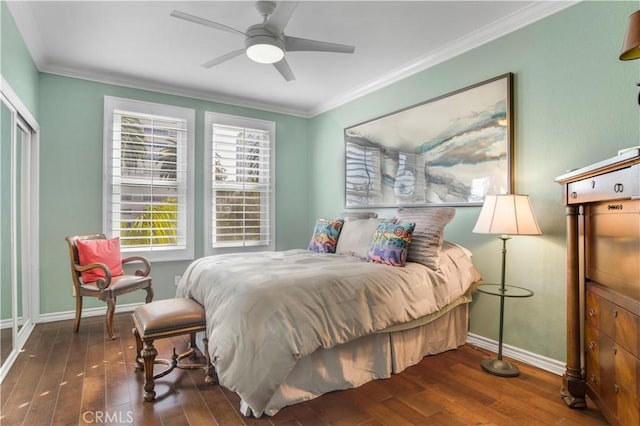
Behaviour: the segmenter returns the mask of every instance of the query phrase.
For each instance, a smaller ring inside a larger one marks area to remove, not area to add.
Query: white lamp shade
[[[528,195],[506,194],[504,195],[486,195],[481,211],[472,233],[516,235],[540,235],[541,231],[538,224]]]

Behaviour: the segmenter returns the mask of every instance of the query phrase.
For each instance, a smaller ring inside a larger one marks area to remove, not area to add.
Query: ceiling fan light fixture
[[[278,40],[267,36],[257,36],[255,37],[251,37],[247,39],[246,47],[246,53],[249,58],[258,63],[269,64],[276,63],[284,58],[284,44]]]

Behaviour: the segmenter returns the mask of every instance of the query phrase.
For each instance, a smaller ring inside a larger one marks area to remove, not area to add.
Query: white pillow
[[[367,219],[350,219],[345,221],[340,234],[336,248],[336,254],[349,255],[363,259],[367,259],[368,253],[372,242],[373,236],[379,224],[383,221],[393,223],[396,219],[365,218]]]

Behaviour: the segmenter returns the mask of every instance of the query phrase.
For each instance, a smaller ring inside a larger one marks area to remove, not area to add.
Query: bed
[[[438,263],[436,269],[408,260],[402,268],[366,261],[352,251],[339,250],[335,253],[319,253],[302,249],[274,252],[214,255],[196,260],[188,267],[177,288],[177,296],[192,298],[205,306],[210,354],[221,385],[237,393],[241,399],[241,412],[248,416],[274,415],[283,407],[313,398],[330,391],[355,387],[372,380],[386,378],[418,362],[426,355],[453,349],[465,343],[467,334],[468,305],[473,287],[481,278],[471,261],[470,252],[459,245],[443,241],[438,244]]]
[[[240,411],[247,416],[274,415],[283,407],[314,398],[330,391],[355,387],[375,379],[383,379],[419,362],[425,356],[456,348],[466,342],[470,294],[481,277],[471,260],[471,254],[466,248],[443,240],[444,228],[456,214],[453,208],[398,209],[393,219],[378,219],[374,214],[333,220],[318,219],[308,248],[284,251],[217,255],[197,259],[185,271],[178,286],[177,296],[191,298],[205,306],[209,352],[221,385],[237,393],[241,401]]]

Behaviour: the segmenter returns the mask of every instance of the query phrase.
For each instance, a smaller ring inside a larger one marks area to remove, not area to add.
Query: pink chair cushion
[[[79,240],[76,241],[80,265],[82,266],[94,263],[102,263],[106,265],[110,271],[112,276],[118,276],[124,273],[122,265],[119,236],[111,239]],[[93,282],[105,277],[103,270],[99,268],[94,268],[87,271],[81,272],[83,283]]]

